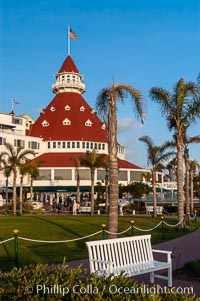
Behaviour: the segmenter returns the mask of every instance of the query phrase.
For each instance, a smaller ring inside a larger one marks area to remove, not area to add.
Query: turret
[[[52,85],[52,89],[53,93],[57,94],[65,92],[74,92],[80,94],[84,93],[85,91],[85,85],[83,81],[82,75],[80,74],[71,57],[67,55],[67,57],[59,71],[56,75],[56,82]]]

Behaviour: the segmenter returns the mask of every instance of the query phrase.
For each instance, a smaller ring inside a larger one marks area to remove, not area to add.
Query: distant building
[[[17,117],[13,111],[8,114],[0,113],[0,151],[4,151],[4,143],[8,142],[12,144],[16,147],[22,146],[26,149],[33,149],[36,153],[35,161],[41,160],[44,162],[40,168],[40,174],[38,179],[34,181],[34,192],[55,192],[62,191],[71,192],[76,191],[76,170],[73,159],[84,155],[87,150],[91,151],[95,149],[98,153],[108,154],[108,141],[106,124],[99,119],[94,109],[90,107],[82,95],[85,91],[85,86],[82,76],[79,72],[71,57],[68,55],[56,76],[56,81],[52,86],[52,90],[55,95],[46,108],[41,111],[40,115],[36,121],[32,117],[26,114]],[[118,144],[119,172],[119,183],[126,185],[133,181],[140,181],[142,172],[145,170],[138,166],[125,160],[125,149],[122,145]],[[90,170],[85,167],[79,167],[80,183],[80,191],[86,191],[90,190]],[[96,170],[95,177],[95,183],[99,182],[105,183],[106,172],[103,168]],[[5,188],[5,180],[1,170],[0,175],[0,186]],[[27,177],[24,182],[25,186],[29,186],[30,179]],[[12,186],[12,176],[9,179],[9,185]],[[19,186],[19,175],[17,183]]]

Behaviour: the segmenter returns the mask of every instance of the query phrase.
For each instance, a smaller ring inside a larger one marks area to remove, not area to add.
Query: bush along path
[[[0,272],[0,300],[42,300],[47,300],[51,301],[56,300],[89,300],[93,301],[108,300],[137,300],[172,301],[177,300],[181,301],[190,300],[200,300],[196,297],[189,293],[177,291],[172,292],[169,288],[161,289],[158,285],[150,286],[143,284],[138,284],[132,279],[128,279],[121,275],[115,278],[109,277],[96,278],[93,274],[93,277],[88,277],[88,271],[79,267],[71,269],[64,262],[62,265],[52,266],[39,264],[35,266],[29,266],[18,269],[15,268],[9,272],[5,273]]]

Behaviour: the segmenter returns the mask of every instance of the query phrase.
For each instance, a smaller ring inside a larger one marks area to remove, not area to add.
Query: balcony
[[[81,93],[85,92],[85,84],[83,82],[79,81],[68,80],[65,80],[61,81],[57,81],[56,83],[52,84],[52,90],[56,95],[59,92],[66,92],[77,91],[77,90]]]

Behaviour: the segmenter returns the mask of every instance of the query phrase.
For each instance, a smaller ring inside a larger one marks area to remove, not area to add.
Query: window
[[[38,176],[37,180],[51,180],[51,170],[41,170],[40,168],[39,173],[39,178]]]
[[[48,149],[50,149],[50,142],[48,142]]]
[[[43,121],[41,124],[43,127],[49,126],[49,125],[48,121],[44,120]]]
[[[72,180],[72,170],[64,169],[55,169],[54,172],[54,179],[57,180]]]
[[[141,181],[142,177],[142,175],[141,171],[130,171],[130,181]]]
[[[56,142],[53,142],[53,148],[56,148]]]
[[[106,124],[104,122],[101,127],[103,129],[107,128],[106,127]]]
[[[89,169],[80,169],[79,172],[80,180],[90,180],[91,178],[91,174]]]
[[[62,123],[64,124],[62,125],[71,125],[71,121],[67,118],[65,118]]]
[[[102,144],[102,150],[105,150],[105,144]]]
[[[75,148],[75,142],[72,142],[72,148]]]
[[[82,148],[85,148],[85,142],[82,142]]]
[[[85,107],[83,106],[81,106],[80,109],[80,111],[85,111]]]
[[[12,123],[19,125],[22,125],[23,121],[22,123],[22,119],[14,117],[13,116]]]
[[[105,181],[106,173],[106,171],[104,170],[97,170],[97,180],[100,181]]]
[[[80,148],[80,142],[77,142],[77,148]]]
[[[50,111],[53,111],[51,112],[55,111],[55,107],[52,106],[50,109]]]
[[[61,143],[62,142],[58,141],[57,146],[59,148],[61,148]]]
[[[65,148],[66,146],[65,142],[62,142],[62,148]]]
[[[67,83],[70,83],[70,75],[67,75]]]
[[[91,149],[93,149],[93,143],[91,143],[90,146]]]
[[[66,112],[68,110],[70,110],[70,106],[68,105],[66,105],[65,108]]]
[[[97,143],[95,143],[94,146],[95,150],[97,150]]]
[[[67,148],[70,148],[70,142],[68,140],[67,144]]]
[[[88,119],[85,123],[85,126],[92,126],[92,124],[91,120]]]
[[[25,145],[25,141],[23,140],[18,139],[14,139],[14,146],[17,147],[24,147]]]
[[[28,146],[29,148],[34,149],[38,149],[38,143],[33,141],[29,141]]]
[[[86,148],[89,149],[89,142],[86,143]]]
[[[101,150],[101,144],[99,142],[98,147],[98,149]]]
[[[0,137],[0,145],[4,145],[6,141],[6,138]]]
[[[127,181],[128,179],[127,171],[119,171],[119,181]]]

